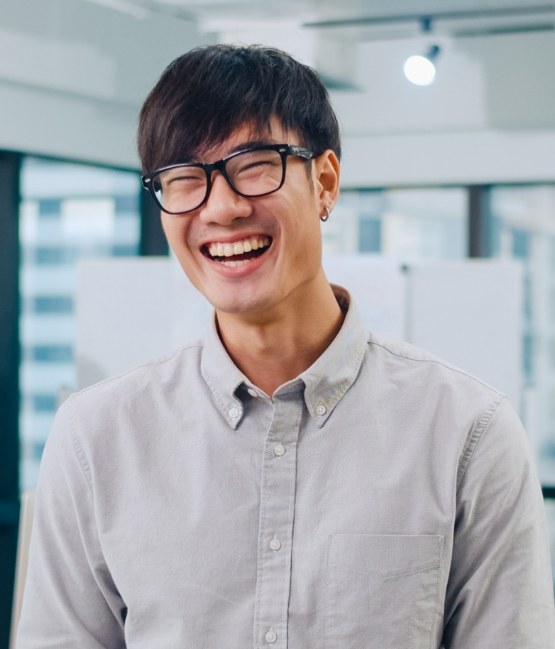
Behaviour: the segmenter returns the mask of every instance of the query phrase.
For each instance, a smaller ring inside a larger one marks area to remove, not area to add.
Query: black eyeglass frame
[[[316,157],[314,153],[303,147],[287,144],[263,144],[241,150],[213,163],[179,163],[165,166],[142,176],[141,181],[143,188],[147,190],[161,210],[171,215],[178,215],[187,214],[196,210],[208,201],[212,185],[212,173],[217,170],[222,174],[232,191],[241,196],[248,198],[254,198],[268,195],[280,190],[285,181],[286,173],[286,162],[288,156],[296,156],[308,161]],[[282,163],[282,175],[279,185],[271,191],[258,194],[247,194],[237,191],[227,173],[226,166],[229,161],[242,154],[261,150],[267,150],[279,152]],[[184,167],[202,168],[206,175],[206,192],[201,202],[193,208],[185,211],[174,212],[164,208],[158,199],[153,184],[153,180],[162,173],[169,170]]]

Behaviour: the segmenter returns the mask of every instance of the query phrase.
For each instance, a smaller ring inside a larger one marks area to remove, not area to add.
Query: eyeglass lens
[[[240,153],[231,157],[225,162],[225,171],[228,181],[234,190],[243,195],[253,197],[271,193],[279,189],[283,180],[284,170],[284,161],[279,151],[261,149]],[[202,166],[184,165],[163,171],[153,179],[153,187],[157,198],[163,208],[169,212],[176,213],[193,210],[201,205],[206,198],[208,183],[207,174]]]

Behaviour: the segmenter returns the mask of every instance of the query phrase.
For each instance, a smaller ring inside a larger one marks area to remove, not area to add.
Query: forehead
[[[255,125],[249,124],[245,124],[232,131],[223,141],[200,149],[195,157],[204,162],[214,162],[244,148],[264,143],[281,144],[289,143],[296,144],[297,142],[289,142],[293,136],[292,131],[285,128],[277,118],[272,118],[267,128],[262,129]]]

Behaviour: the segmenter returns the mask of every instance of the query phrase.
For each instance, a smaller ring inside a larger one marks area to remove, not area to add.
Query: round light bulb
[[[410,82],[416,85],[425,86],[430,84],[434,81],[436,70],[432,61],[427,57],[419,55],[412,55],[406,61],[403,69],[405,75]]]

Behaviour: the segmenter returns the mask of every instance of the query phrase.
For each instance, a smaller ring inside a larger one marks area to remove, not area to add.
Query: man
[[[171,649],[238,649],[272,647],[296,649],[527,649],[554,648],[553,595],[541,492],[528,455],[525,433],[505,397],[478,380],[411,346],[386,341],[366,331],[347,292],[328,283],[321,266],[320,220],[326,221],[338,196],[340,147],[337,123],[322,84],[313,71],[279,51],[260,47],[212,46],[192,51],[171,63],[150,95],[141,112],[138,141],[146,186],[160,206],[166,237],[190,280],[215,308],[214,322],[204,341],[72,396],[60,410],[43,461],[19,649]]]

